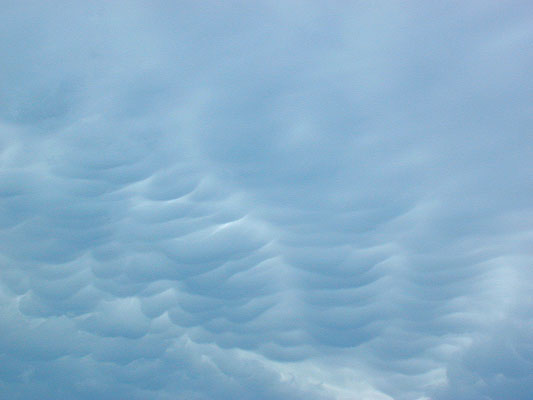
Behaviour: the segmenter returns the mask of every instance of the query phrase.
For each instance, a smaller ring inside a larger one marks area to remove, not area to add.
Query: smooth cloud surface
[[[279,399],[432,400],[530,399],[533,394],[533,208],[531,94],[533,7],[527,2],[472,1],[432,3],[295,1],[208,2],[4,2],[1,17],[0,146],[0,399]]]

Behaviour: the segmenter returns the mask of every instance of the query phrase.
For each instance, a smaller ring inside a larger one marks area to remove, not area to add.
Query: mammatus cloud
[[[526,2],[475,1],[437,4],[310,2],[146,2],[138,1],[74,3],[25,2],[4,3],[1,15],[0,148],[0,399],[279,399],[434,400],[529,399],[533,393],[532,209],[531,66],[532,7]]]

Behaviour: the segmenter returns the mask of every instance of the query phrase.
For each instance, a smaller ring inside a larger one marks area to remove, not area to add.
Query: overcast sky
[[[0,0],[0,400],[301,400],[530,400],[533,394],[533,8],[531,1],[471,0],[441,1],[239,0],[217,1],[32,1]]]

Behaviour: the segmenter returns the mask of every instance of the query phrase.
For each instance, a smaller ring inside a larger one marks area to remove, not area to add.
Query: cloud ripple
[[[529,70],[532,8],[524,2],[470,2],[458,4],[349,4],[317,2],[181,3],[123,1],[82,4],[24,2],[8,4],[0,22],[3,36],[0,93],[0,311],[0,399],[78,398],[185,399],[528,399],[533,392],[532,301],[532,180]]]

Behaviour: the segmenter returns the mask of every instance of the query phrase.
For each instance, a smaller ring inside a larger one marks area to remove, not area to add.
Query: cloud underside
[[[532,8],[527,2],[478,1],[437,4],[290,2],[94,2],[85,3],[11,2],[1,14],[0,149],[0,399],[288,399],[433,400],[529,399],[533,393],[532,208],[531,70]]]

